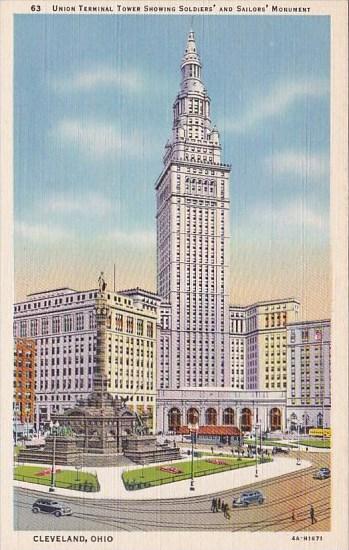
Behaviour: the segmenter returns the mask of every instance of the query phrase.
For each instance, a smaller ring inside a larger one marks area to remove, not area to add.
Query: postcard
[[[343,1],[256,1],[162,0],[60,1],[1,2],[1,365],[1,542],[5,549],[101,548],[113,550],[252,549],[299,549],[348,550],[348,330],[347,45],[347,3]]]

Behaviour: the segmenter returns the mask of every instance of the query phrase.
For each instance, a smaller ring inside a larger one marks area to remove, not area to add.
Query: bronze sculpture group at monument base
[[[63,414],[52,415],[53,425],[57,424],[57,428],[53,427],[53,433],[46,437],[44,449],[30,448],[20,450],[17,459],[20,462],[47,464],[65,465],[95,467],[102,467],[122,465],[130,461],[141,464],[171,460],[180,458],[179,448],[167,445],[158,445],[155,436],[146,434],[142,421],[137,414],[126,407],[125,402],[105,391],[94,391],[86,399],[80,400],[74,408],[66,410]]]

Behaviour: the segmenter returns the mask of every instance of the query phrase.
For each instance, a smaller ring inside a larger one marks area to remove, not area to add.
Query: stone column
[[[162,426],[161,430],[163,433],[167,433],[169,429],[168,416],[169,409],[168,407],[162,406],[161,409],[161,420]]]
[[[198,407],[199,411],[199,425],[204,425],[206,424],[205,417],[205,406],[201,405]]]
[[[95,392],[105,394],[108,388],[108,377],[106,371],[106,331],[107,309],[106,300],[103,293],[99,292],[97,295],[96,304],[96,327],[97,331],[96,346],[96,365],[93,378],[93,387]]]

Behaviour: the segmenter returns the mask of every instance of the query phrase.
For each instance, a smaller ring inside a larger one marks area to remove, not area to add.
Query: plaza
[[[250,466],[221,473],[195,477],[195,492],[190,491],[190,479],[132,491],[126,489],[122,479],[122,474],[137,471],[141,477],[143,466],[125,466],[116,468],[98,468],[97,473],[100,490],[96,492],[83,492],[84,499],[101,499],[142,500],[188,498],[195,496],[212,494],[230,489],[234,489],[256,482],[255,471],[255,461],[251,461]],[[258,464],[258,481],[263,481],[306,469],[311,467],[311,461],[303,459],[300,466],[297,466],[295,456],[291,458],[277,457],[273,462]],[[54,494],[62,498],[75,495],[81,497],[81,492],[57,487]],[[33,488],[34,484],[18,481],[14,481],[14,487],[22,487]],[[184,458],[179,461],[174,461],[170,464],[179,468],[188,458]],[[96,468],[84,468],[85,472],[96,473]],[[44,490],[43,486],[36,485],[35,490]]]

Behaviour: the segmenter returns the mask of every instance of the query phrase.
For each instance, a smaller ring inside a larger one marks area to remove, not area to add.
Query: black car
[[[315,472],[313,476],[314,479],[326,479],[330,478],[331,473],[329,468],[325,467],[323,467],[321,468]]]
[[[290,453],[290,449],[286,447],[273,447],[272,452],[272,454],[288,454]]]
[[[54,500],[44,498],[40,498],[35,501],[32,506],[32,512],[35,513],[41,512],[45,513],[49,513],[54,515],[58,517],[65,515],[72,515],[72,511],[71,508],[61,503]]]

